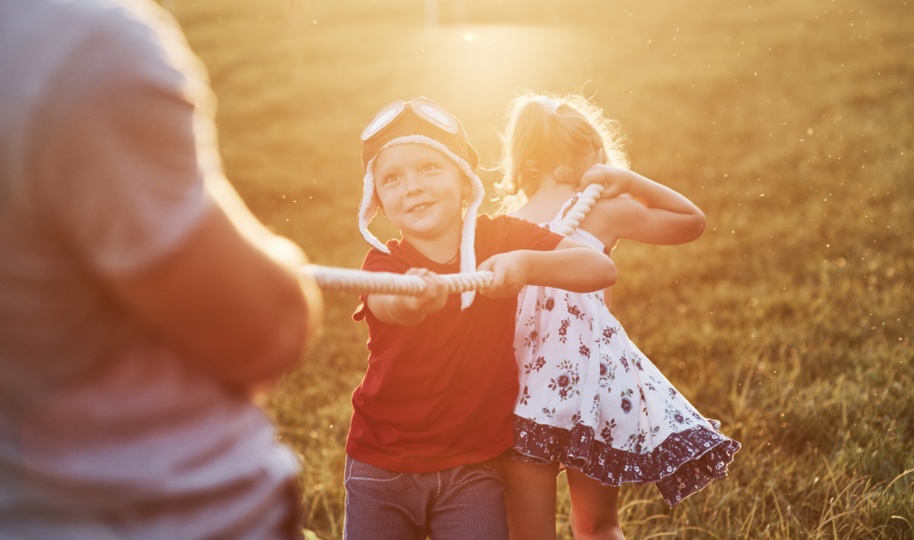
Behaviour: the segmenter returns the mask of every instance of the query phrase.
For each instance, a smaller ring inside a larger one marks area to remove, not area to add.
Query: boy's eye
[[[400,175],[398,174],[390,174],[382,176],[381,181],[381,185],[386,185],[395,182],[400,179]]]
[[[431,162],[430,163],[426,163],[422,168],[422,172],[432,172],[441,168],[438,163]]]

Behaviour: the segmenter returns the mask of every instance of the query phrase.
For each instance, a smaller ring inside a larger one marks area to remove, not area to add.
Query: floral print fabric
[[[515,350],[519,373],[520,391],[515,410],[515,458],[538,462],[558,462],[577,469],[605,485],[654,483],[670,507],[724,475],[740,444],[720,433],[718,422],[704,418],[629,339],[624,329],[605,306],[602,291],[584,294],[543,287],[527,287],[519,294]],[[585,231],[578,230],[570,238],[602,250],[603,243]],[[558,218],[546,227],[558,225]]]

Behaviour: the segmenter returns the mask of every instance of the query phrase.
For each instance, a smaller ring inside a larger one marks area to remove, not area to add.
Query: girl
[[[519,294],[515,349],[521,389],[515,409],[515,444],[508,465],[507,505],[512,539],[555,538],[556,476],[561,466],[566,467],[572,504],[572,527],[575,538],[623,538],[617,511],[618,487],[623,483],[655,483],[670,507],[725,473],[740,444],[718,432],[719,423],[703,418],[634,345],[609,310],[609,291],[583,294],[546,287],[529,286]],[[598,108],[580,96],[553,97],[529,94],[516,98],[504,139],[501,188],[518,208],[513,215],[555,230],[583,186],[602,182],[605,191],[571,239],[608,252],[622,238],[655,244],[678,244],[695,240],[706,227],[703,213],[684,196],[627,169],[627,162],[614,128]]]

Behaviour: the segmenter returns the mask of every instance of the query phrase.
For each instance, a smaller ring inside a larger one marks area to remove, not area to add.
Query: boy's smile
[[[400,230],[402,237],[431,259],[442,262],[450,259],[459,247],[462,222],[462,205],[465,187],[463,175],[457,165],[440,151],[422,144],[401,144],[384,149],[375,157],[374,172],[375,189],[386,217]]]

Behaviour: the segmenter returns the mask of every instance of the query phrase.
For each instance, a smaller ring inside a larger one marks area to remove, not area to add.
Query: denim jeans
[[[505,465],[502,457],[483,462],[429,473],[400,473],[384,469],[347,457],[344,480],[346,489],[344,540],[424,540],[428,537],[434,540],[506,540],[508,536],[506,515],[503,498],[505,487]]]

